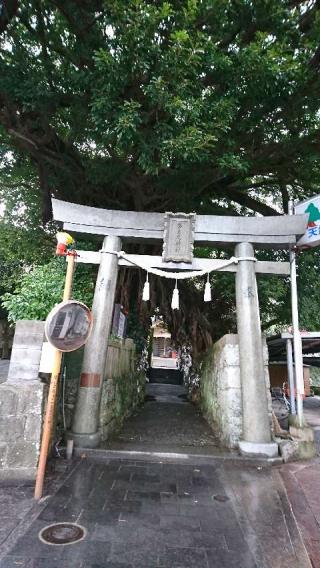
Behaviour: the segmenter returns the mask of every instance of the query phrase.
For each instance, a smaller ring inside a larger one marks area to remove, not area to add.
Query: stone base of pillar
[[[278,457],[279,454],[278,449],[278,444],[274,442],[266,443],[260,443],[244,441],[239,441],[239,450],[241,455],[251,457],[258,457],[271,458]]]
[[[290,420],[291,424],[289,427],[289,431],[291,436],[293,440],[297,445],[297,451],[299,459],[310,459],[316,456],[316,449],[314,432],[313,428],[309,426],[304,419],[304,425],[300,428],[298,417],[295,417],[295,420]]]
[[[101,439],[101,433],[99,432],[94,433],[90,434],[81,434],[70,432],[68,432],[68,434],[67,438],[71,440],[73,440],[74,444],[75,447],[86,448],[96,448],[100,445]]]

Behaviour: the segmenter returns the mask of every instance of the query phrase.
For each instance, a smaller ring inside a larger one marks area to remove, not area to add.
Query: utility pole
[[[290,263],[291,285],[291,301],[292,315],[293,337],[294,356],[297,404],[297,411],[298,423],[300,427],[304,426],[303,408],[304,390],[303,364],[302,347],[302,343],[299,325],[298,304],[297,283],[296,260],[295,246],[290,246]],[[288,210],[289,215],[294,215],[294,205],[292,200],[290,200]]]

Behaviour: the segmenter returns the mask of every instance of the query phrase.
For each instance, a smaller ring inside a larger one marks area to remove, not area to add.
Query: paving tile
[[[260,568],[256,563],[253,557],[250,552],[245,554],[240,553],[236,552],[225,551],[221,549],[210,548],[206,550],[208,564],[208,568]],[[283,565],[278,563],[279,564],[274,565],[278,568]]]
[[[120,523],[107,526],[99,525],[97,524],[91,534],[90,540],[94,541],[107,542],[113,544],[131,545],[135,544],[139,546],[143,545],[147,542],[153,543],[160,546],[165,546],[169,538],[175,543],[182,536],[190,540],[190,535],[186,534],[186,535],[177,534],[173,537],[174,531],[160,531],[159,528],[153,525],[142,524],[138,522],[133,526],[129,524],[118,522]]]
[[[301,529],[306,536],[307,538],[311,538],[316,540],[320,539],[320,528],[316,520],[312,514],[300,513],[298,518],[299,522],[299,525]]]
[[[116,561],[131,564],[140,568],[141,565],[145,564],[151,568],[158,566],[158,558],[164,548],[156,542],[151,542],[146,540],[138,546],[135,544],[129,543],[123,546],[123,543],[119,544],[113,544],[111,550],[110,561],[112,562]]]
[[[106,565],[110,555],[111,548],[111,544],[107,542],[90,541],[86,539],[78,543],[71,545],[62,547],[63,549],[61,557],[63,561],[72,561],[74,562],[79,561],[80,563],[82,560],[85,566],[87,560],[89,563],[105,563]]]
[[[83,503],[82,503],[78,501],[74,501],[72,498],[65,506],[63,509],[64,517],[65,515],[65,520],[70,520],[78,517],[80,514],[83,508]]]
[[[119,523],[134,525],[147,526],[153,526],[160,527],[160,516],[156,511],[147,513],[142,512],[134,513],[136,512],[121,511],[119,518]]]
[[[149,463],[147,466],[147,473],[155,473],[161,475],[165,466],[163,463],[156,462],[154,463]]]
[[[40,531],[46,527],[51,524],[44,520],[38,518],[28,527],[26,527],[25,531],[22,537],[25,540],[29,540],[32,545],[32,541],[33,542],[37,543],[39,540],[39,535]],[[20,542],[20,539],[17,541]],[[31,553],[31,557],[33,556]]]
[[[181,513],[181,508],[177,500],[172,502],[171,497],[167,503],[167,499],[163,500],[162,495],[163,494],[160,494],[161,498],[161,503],[158,510],[160,514],[176,515],[180,515]],[[142,506],[142,511],[146,510],[147,511],[150,504],[148,503],[143,503]]]
[[[178,489],[178,493],[177,495],[179,504],[189,504],[187,505],[193,504],[196,502],[198,502],[198,496],[190,492],[186,492],[188,491],[180,492]]]
[[[160,524],[161,528],[171,529],[171,528],[187,530],[200,529],[200,519],[193,517],[185,517],[181,515],[164,515],[160,514]]]
[[[195,540],[195,545],[205,548],[210,548],[227,550],[227,545],[225,537],[223,533],[219,531],[211,531],[205,532],[201,530],[199,531],[193,531],[193,536]]]
[[[31,500],[26,500],[19,502],[19,500],[13,500],[9,502],[2,502],[0,498],[1,508],[1,516],[6,518],[11,517],[14,511],[14,516],[18,519],[22,519],[28,512],[31,508],[33,503],[32,504]]]
[[[81,568],[133,568],[133,565],[131,564],[113,561],[108,560],[107,565],[106,563],[100,564],[86,564],[82,564]],[[141,565],[141,568],[145,567]]]
[[[127,494],[127,490],[125,489],[111,489],[110,491],[106,491],[104,496],[105,498],[104,504],[104,508],[106,508],[110,503],[122,501],[126,498]]]
[[[75,509],[80,509],[93,510],[98,512],[102,510],[104,507],[106,500],[106,495],[102,496],[103,495],[89,495],[91,496],[85,499],[73,499],[73,505]]]
[[[52,522],[63,522],[67,520],[75,522],[74,521],[79,515],[81,511],[81,507],[79,504],[78,510],[78,514],[74,513],[67,513],[64,506],[55,507],[50,505],[45,508],[39,515],[38,519],[42,520],[47,521],[48,524]]]
[[[233,529],[229,527],[228,528],[224,528],[223,532],[223,536],[225,539],[227,547],[229,551],[236,551],[241,554],[241,552],[245,554],[249,552],[249,547],[247,543],[244,539],[243,535],[239,527],[235,527],[237,528]],[[275,541],[276,539],[276,533],[275,535]]]
[[[138,526],[134,529],[130,526],[126,524],[118,523],[113,523],[115,524],[105,525],[95,524],[89,539],[95,541],[107,542],[111,544],[124,542],[126,543],[131,542],[135,543],[138,538]]]
[[[134,474],[140,473],[141,475],[142,473],[147,474],[148,472],[148,468],[146,464],[145,463],[141,463],[137,465],[128,465],[125,463],[124,462],[121,466],[120,471],[123,471],[128,472]]]
[[[119,480],[130,481],[133,475],[134,475],[131,471],[123,469],[119,469],[117,470],[105,472],[99,482],[102,485],[107,483],[110,481]]]
[[[221,484],[217,479],[208,477],[201,475],[196,475],[198,476],[193,475],[192,480],[191,478],[192,486],[198,490],[196,491],[206,491],[211,494],[214,492],[215,493],[225,493]]]
[[[160,483],[160,491],[162,492],[177,493],[177,484],[173,482],[169,482],[168,480],[164,481],[162,480]]]
[[[81,485],[82,481],[81,480],[76,483],[78,484],[73,484],[69,486],[63,486],[57,493],[55,497],[55,501],[57,504],[61,501],[61,504],[66,503],[70,498],[79,499],[84,499],[88,497],[92,491],[92,485],[89,484]]]
[[[320,509],[318,499],[315,499],[315,495],[319,496],[320,486],[320,466],[318,460],[316,464],[314,461],[309,464],[287,464],[281,468],[280,473],[285,485],[290,502],[303,537],[304,543],[312,562],[313,568],[320,568],[320,546],[317,544],[320,540]]]
[[[0,561],[0,568],[27,568],[27,565],[30,559],[26,558],[23,556],[11,556],[9,555],[5,557]]]
[[[161,504],[178,504],[178,497],[176,493],[169,492],[165,492],[161,491],[160,494],[160,498]]]
[[[155,536],[165,549],[168,547],[175,548],[198,548],[202,546],[200,541],[198,539],[199,534],[195,531],[186,530],[177,528],[172,528],[168,529],[162,528],[160,532]]]
[[[101,524],[108,524],[113,522],[117,522],[120,514],[120,510],[103,510],[99,511],[93,510],[83,509],[80,516],[78,520],[79,523],[85,526],[87,522],[95,522]]]
[[[63,494],[56,494],[48,500],[48,505],[44,508],[49,509],[54,509],[58,510],[61,508],[65,507],[66,505],[69,501],[71,497],[71,495],[67,496]]]
[[[141,501],[133,501],[121,500],[123,501],[109,503],[105,506],[104,510],[124,512],[131,513],[136,513],[140,512],[145,504]],[[149,507],[151,505],[153,509],[156,506],[152,503],[148,502]]]
[[[2,517],[1,519],[0,532],[0,544],[4,542],[21,521],[21,519],[19,519],[12,517]]]
[[[32,559],[28,563],[26,568],[82,568],[83,564],[81,559],[69,559],[65,560],[59,559],[58,563],[57,560],[48,558],[38,558]]]
[[[150,491],[144,491],[146,492],[139,491],[135,491],[129,490],[127,493],[126,498],[128,501],[132,500],[136,501],[137,500],[147,500],[156,502],[160,502],[160,492]]]
[[[56,546],[52,546],[45,544],[35,537],[36,538],[21,537],[11,551],[11,554],[19,556],[24,556],[28,558],[45,558],[49,557],[53,559],[59,560],[62,554],[61,547]]]
[[[160,475],[155,473],[140,471],[141,472],[133,473],[131,479],[133,483],[140,482],[156,483],[160,483]]]
[[[187,516],[194,516],[203,519],[212,518],[217,518],[216,512],[217,508],[211,503],[208,505],[204,505],[197,503],[191,502],[183,503],[179,502],[179,506],[180,514]]]
[[[123,491],[125,492],[130,491],[151,492],[149,493],[156,492],[161,492],[161,486],[160,482],[150,482],[141,480],[137,480],[134,482],[119,480],[115,480],[112,489],[114,491]]]
[[[127,457],[125,457],[120,460],[122,466],[125,465],[125,466],[130,465],[134,466],[147,468],[149,462],[148,462],[147,462],[143,459],[131,459]],[[150,463],[154,463],[152,462],[150,462]]]
[[[159,566],[169,568],[208,568],[208,561],[205,549],[197,548],[199,549],[187,548],[170,548],[168,547],[164,554],[160,555],[159,560]]]
[[[86,459],[68,479],[56,496],[50,498],[47,505],[25,535],[18,540],[6,560],[9,564],[0,564],[0,568],[11,568],[13,559],[19,559],[21,568],[108,568],[114,567],[141,568],[193,568],[257,568],[252,553],[256,546],[263,546],[263,552],[269,551],[270,568],[301,568],[295,562],[289,543],[286,526],[278,495],[274,488],[270,470],[259,472],[252,468],[245,468],[239,464],[215,467],[141,461],[112,460],[108,463],[91,464]],[[51,547],[40,542],[37,535],[41,527],[56,521],[78,521],[88,530],[86,539],[79,543],[63,547]],[[308,535],[313,561],[319,555],[320,541],[318,527],[315,516],[318,510],[314,502],[313,522],[308,518],[304,519],[304,530]],[[214,500],[214,495],[226,495],[227,488],[230,501],[221,502]],[[19,493],[27,510],[25,493]],[[5,506],[13,503],[3,495]],[[303,518],[304,510],[299,501],[298,505]],[[30,496],[33,488],[28,488]],[[311,481],[315,483],[313,473]]]
[[[210,535],[197,529],[191,530],[187,528],[185,529],[174,528],[166,529],[162,528],[155,537],[166,547],[173,548],[191,548],[195,549],[200,548],[202,549],[207,548],[220,548],[227,550],[224,538],[219,534],[214,533]]]

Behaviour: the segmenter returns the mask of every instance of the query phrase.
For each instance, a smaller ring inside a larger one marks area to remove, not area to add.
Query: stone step
[[[183,381],[183,376],[181,371],[176,369],[154,368],[150,368],[148,373],[149,377],[149,383],[169,384],[182,385]]]

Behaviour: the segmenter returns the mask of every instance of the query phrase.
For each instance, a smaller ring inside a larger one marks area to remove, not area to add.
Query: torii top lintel
[[[195,225],[194,242],[201,246],[229,244],[241,242],[250,242],[262,247],[282,248],[295,243],[305,232],[309,215],[276,216],[264,217],[197,215]],[[155,213],[113,210],[109,210],[81,205],[58,200],[52,198],[53,219],[63,224],[63,228],[67,231],[78,234],[88,234],[101,236],[114,235],[122,237],[124,241],[134,242],[141,241],[147,242],[162,241],[164,229],[164,213]]]

